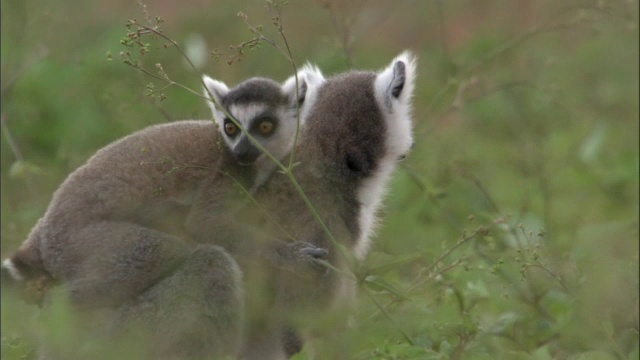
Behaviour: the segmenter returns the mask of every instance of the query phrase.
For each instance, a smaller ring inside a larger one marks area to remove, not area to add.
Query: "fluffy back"
[[[411,98],[415,80],[416,64],[414,56],[408,52],[404,52],[393,60],[387,67],[377,72],[368,71],[354,71],[338,75],[328,79],[319,87],[316,100],[307,118],[300,146],[296,148],[297,156],[308,177],[303,185],[312,202],[321,210],[323,219],[335,223],[339,220],[349,233],[347,240],[357,258],[363,259],[370,246],[370,238],[377,224],[376,216],[382,204],[387,186],[398,161],[405,157],[413,144],[411,110]]]

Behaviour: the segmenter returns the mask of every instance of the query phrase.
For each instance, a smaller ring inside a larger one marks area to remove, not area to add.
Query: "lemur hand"
[[[328,260],[329,252],[325,249],[306,242],[299,241],[291,242],[287,242],[281,241],[270,251],[269,258],[273,265],[280,269],[292,272],[302,277],[309,276],[313,274],[323,273],[328,270],[324,262]]]

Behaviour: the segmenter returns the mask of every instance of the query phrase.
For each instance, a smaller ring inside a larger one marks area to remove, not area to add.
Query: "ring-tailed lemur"
[[[227,301],[241,303],[240,271],[234,258],[216,243],[219,234],[199,232],[199,224],[186,218],[212,223],[233,207],[237,197],[236,183],[251,190],[267,179],[274,169],[269,159],[247,141],[247,133],[232,129],[224,112],[211,104],[220,133],[210,121],[183,121],[149,127],[117,141],[100,150],[67,178],[56,192],[45,214],[37,223],[21,246],[2,266],[3,285],[12,282],[25,287],[36,302],[41,302],[47,287],[59,281],[68,291],[73,305],[80,309],[114,308],[170,281],[166,276],[197,268],[201,277],[190,284],[179,281],[184,286],[213,299],[220,305]],[[305,109],[314,100],[316,85],[324,80],[316,66],[303,67],[296,77],[291,77],[281,85],[266,78],[252,78],[229,90],[222,82],[204,76],[205,94],[211,93],[217,102],[247,130],[260,145],[278,159],[289,152],[298,128],[298,119],[304,119]],[[228,312],[218,316],[227,318],[230,328],[214,342],[224,350],[238,347],[241,308],[233,305]],[[325,253],[308,245],[303,247],[283,246],[301,256],[320,257]],[[193,207],[194,203],[205,199],[208,206]],[[193,319],[211,325],[212,318]],[[230,290],[220,293],[220,287]]]
[[[416,71],[416,60],[410,52],[404,52],[392,61],[390,65],[379,72],[350,72],[327,79],[320,88],[315,102],[309,110],[299,144],[294,150],[297,164],[293,172],[300,186],[336,241],[358,259],[364,259],[370,246],[370,238],[378,222],[377,215],[383,200],[387,184],[398,162],[406,156],[413,144],[412,135],[411,103]],[[274,326],[272,322],[295,324],[296,314],[317,314],[318,308],[342,302],[353,295],[356,287],[352,280],[335,272],[317,271],[314,278],[299,279],[287,272],[281,272],[273,302],[273,309],[255,324],[247,326],[252,330],[246,351],[246,358],[280,358],[285,351],[270,331]],[[264,231],[268,237],[284,236],[281,229],[286,229],[293,237],[329,251],[327,260],[339,269],[347,270],[347,262],[298,192],[297,188],[285,176],[274,176],[255,192],[255,198],[280,225]],[[245,282],[247,292],[251,291],[251,282],[249,278]],[[252,219],[247,214],[241,219]]]

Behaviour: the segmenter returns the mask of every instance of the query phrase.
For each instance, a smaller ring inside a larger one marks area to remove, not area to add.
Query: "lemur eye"
[[[274,123],[270,120],[263,120],[259,123],[258,128],[261,134],[266,135],[267,135],[273,132],[274,128]]]
[[[233,136],[237,133],[238,129],[236,125],[232,122],[229,121],[224,124],[224,129],[225,133],[229,136]]]

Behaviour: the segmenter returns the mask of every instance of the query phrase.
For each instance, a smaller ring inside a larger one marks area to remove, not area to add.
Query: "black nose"
[[[250,152],[245,152],[236,154],[236,157],[239,162],[246,165],[251,164],[257,159],[260,154],[259,150],[258,152],[248,151]]]
[[[261,151],[251,143],[251,142],[247,137],[243,137],[239,142],[233,149],[233,154],[238,162],[245,165],[251,164],[261,155]]]

